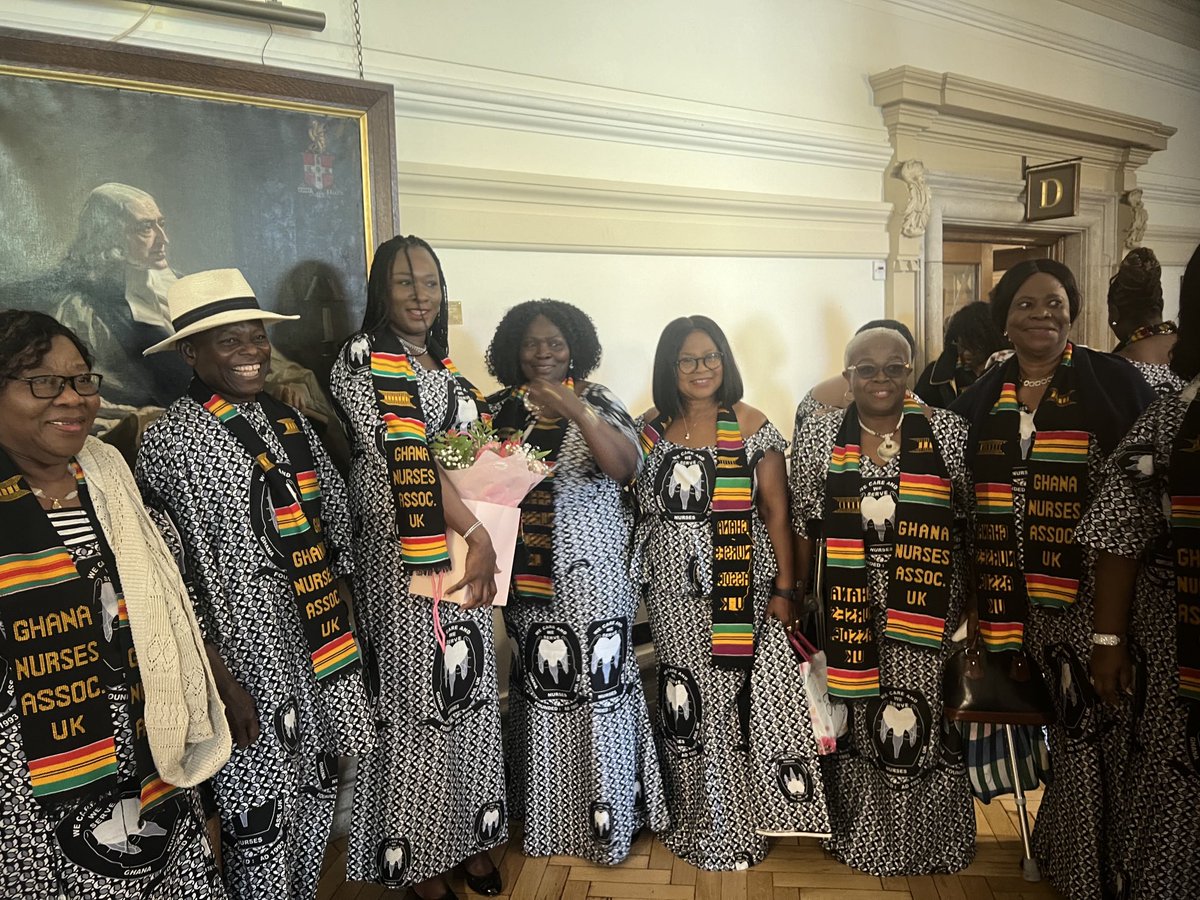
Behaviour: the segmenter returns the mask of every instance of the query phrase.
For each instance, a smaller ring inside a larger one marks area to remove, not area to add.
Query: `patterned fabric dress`
[[[657,755],[631,634],[639,600],[627,570],[633,516],[622,504],[620,486],[601,471],[576,424],[568,424],[555,467],[554,598],[550,603],[511,597],[503,615],[513,647],[509,697],[508,751],[512,816],[524,819],[524,853],[529,856],[571,855],[603,864],[616,864],[627,856],[633,836],[644,824],[659,832],[669,824]],[[633,421],[618,398],[601,385],[589,384],[580,398],[638,447]]]
[[[1136,360],[1129,360],[1160,397],[1165,397],[1180,391],[1184,386],[1184,381],[1172,371],[1169,365],[1143,362]]]
[[[1112,455],[1102,490],[1080,523],[1076,540],[1093,550],[1141,560],[1128,634],[1136,671],[1131,754],[1116,802],[1131,813],[1122,823],[1113,857],[1115,896],[1142,900],[1182,900],[1200,897],[1200,776],[1195,749],[1200,723],[1190,721],[1185,705],[1179,702],[1175,623],[1177,613],[1173,556],[1164,504],[1167,500],[1167,474],[1173,445],[1189,402],[1178,393],[1150,405]]]
[[[690,449],[662,439],[655,445],[636,481],[640,517],[635,536],[633,567],[635,583],[643,585],[658,662],[657,733],[672,827],[661,839],[673,853],[697,867],[713,870],[742,869],[760,862],[768,851],[765,835],[798,834],[829,835],[829,817],[800,670],[781,623],[764,616],[777,566],[766,528],[756,511],[752,515],[756,641],[753,670],[716,669],[711,660],[712,527],[709,519],[712,488],[705,478],[686,474],[703,470],[702,453],[716,460],[716,448]],[[744,436],[746,456],[752,471],[768,450],[783,452],[787,442],[768,422],[752,436]],[[678,513],[693,514],[699,509],[704,514],[697,522],[677,518]]]
[[[34,799],[30,786],[14,691],[12,661],[0,656],[0,794],[4,799],[0,807],[0,896],[7,898],[66,898],[70,900],[133,900],[150,896],[164,900],[222,900],[225,896],[204,827],[204,817],[196,790],[181,792],[141,817],[139,796],[140,782],[135,763],[125,667],[113,667],[108,691],[118,754],[118,776],[129,791],[47,806]],[[96,523],[84,508],[46,512],[80,572],[94,584],[93,618],[104,623],[104,639],[111,645],[112,659],[127,659],[133,647],[129,629],[117,627],[116,599],[96,535]],[[180,539],[167,519],[151,513],[169,547],[177,552]]]
[[[828,793],[834,836],[826,843],[831,853],[849,866],[880,876],[954,872],[969,864],[975,853],[975,818],[960,733],[943,715],[942,668],[952,649],[950,638],[959,623],[964,593],[966,527],[955,528],[952,585],[942,646],[935,651],[883,637],[887,606],[887,569],[894,550],[894,528],[900,476],[900,455],[881,468],[865,452],[861,458],[861,496],[874,639],[879,649],[880,697],[845,702],[847,733],[839,737],[837,755],[827,759]],[[824,518],[827,469],[844,411],[834,410],[807,418],[799,439],[800,466],[791,473],[796,530],[807,537],[807,522]],[[973,486],[963,463],[969,425],[957,414],[935,408],[930,424],[952,484],[955,518],[965,519]]]
[[[317,685],[286,567],[264,474],[230,430],[192,398],[179,399],[148,429],[138,456],[136,476],[148,506],[167,512],[181,531],[186,562],[185,576],[194,594],[197,618],[206,642],[214,644],[230,672],[255,701],[261,730],[259,740],[245,749],[234,748],[230,761],[212,780],[222,824],[224,876],[231,896],[243,900],[299,900],[313,897],[332,820],[338,784],[336,750],[357,753],[372,745],[371,717],[359,672],[349,672]],[[349,514],[344,484],[306,421],[298,412],[295,418],[309,439],[322,492],[322,520],[335,578],[351,573]],[[281,463],[290,462],[261,405],[250,401],[237,407]],[[336,727],[317,710],[338,710]]]
[[[331,388],[353,445],[349,485],[358,559],[370,560],[356,578],[356,607],[367,667],[368,690],[375,705],[379,739],[374,751],[359,760],[347,856],[347,878],[401,888],[445,873],[471,855],[507,840],[507,817],[492,609],[463,610],[453,603],[441,602],[439,612],[446,639],[445,655],[435,639],[432,600],[408,594],[409,575],[402,566],[388,466],[380,448],[381,423],[368,361],[345,347],[331,372]],[[459,422],[459,413],[474,419],[476,406],[460,396],[447,372],[415,367],[420,397],[430,436]]]

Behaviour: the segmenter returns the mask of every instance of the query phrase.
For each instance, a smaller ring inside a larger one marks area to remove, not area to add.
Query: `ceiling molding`
[[[899,66],[869,77],[876,105],[880,107],[889,130],[922,131],[931,127],[934,119],[947,118],[1001,125],[1021,132],[1079,140],[1095,145],[1157,151],[1166,148],[1168,139],[1178,130],[1163,123],[951,73],[940,73],[909,66]]]
[[[402,162],[398,178],[404,229],[417,231],[444,247],[625,253],[838,258],[879,258],[887,254],[886,224],[892,209],[885,203],[697,189]]]
[[[1193,2],[1165,2],[1161,0],[1061,0],[1071,5],[1121,23],[1128,26],[1175,42],[1200,51],[1200,4]]]
[[[1129,54],[1126,49],[1118,45],[1110,46],[1057,30],[1043,32],[1035,22],[1017,20],[1003,7],[992,8],[975,5],[965,0],[879,0],[884,6],[900,6],[922,15],[951,21],[1055,52],[1066,54],[1108,68],[1116,68],[1194,91],[1200,90],[1200,67],[1180,67]]]

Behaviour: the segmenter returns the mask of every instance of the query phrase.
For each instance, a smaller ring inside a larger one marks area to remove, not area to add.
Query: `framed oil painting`
[[[340,342],[362,321],[369,259],[377,242],[396,233],[395,124],[392,86],[0,28],[0,267],[0,306],[38,309],[59,317],[91,345],[105,379],[102,415],[109,426],[163,406],[182,393],[176,359],[141,359],[151,326],[163,327],[166,289],[178,277],[208,268],[241,268],[264,308],[302,318],[273,326],[273,386],[291,385],[312,398],[314,418],[328,417],[327,375]]]

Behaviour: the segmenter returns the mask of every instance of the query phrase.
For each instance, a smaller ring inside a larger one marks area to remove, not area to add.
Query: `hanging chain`
[[[360,15],[359,0],[352,0],[352,6],[355,46],[357,57],[357,63],[358,73],[360,80],[365,80],[363,57],[363,50]]]

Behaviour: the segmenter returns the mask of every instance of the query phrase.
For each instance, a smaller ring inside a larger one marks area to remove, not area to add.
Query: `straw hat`
[[[181,339],[220,326],[255,320],[266,322],[298,319],[299,315],[284,315],[262,310],[259,306],[253,290],[237,268],[205,271],[182,277],[169,287],[167,294],[168,306],[175,332],[172,336],[150,347],[142,353],[146,356],[172,348]]]

